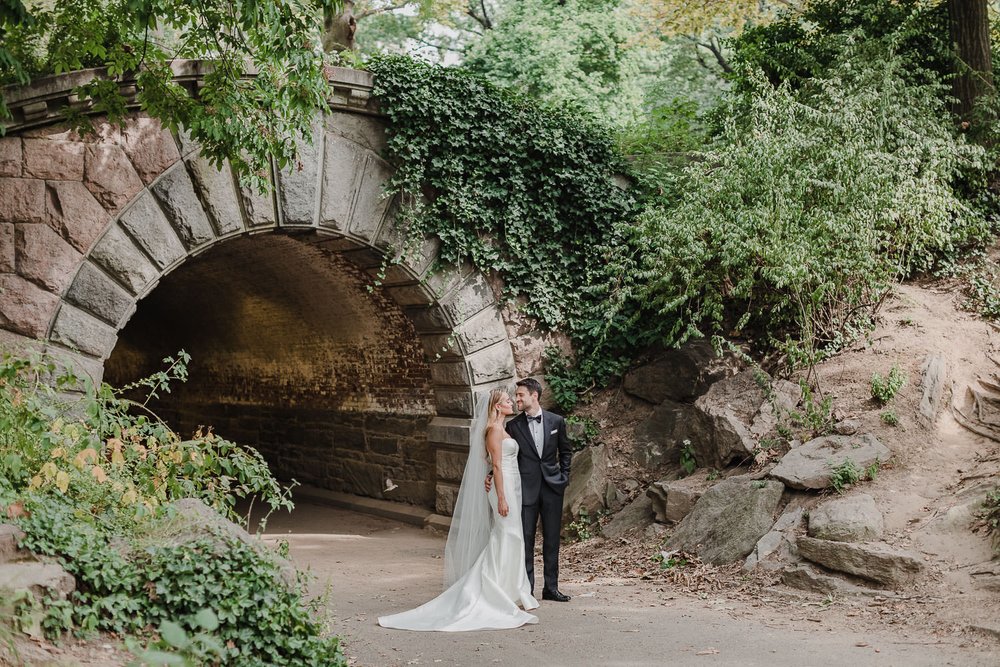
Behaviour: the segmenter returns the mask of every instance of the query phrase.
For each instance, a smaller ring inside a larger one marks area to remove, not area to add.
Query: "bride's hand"
[[[506,517],[509,512],[509,508],[508,504],[505,499],[499,499],[498,504],[498,512],[501,517]]]

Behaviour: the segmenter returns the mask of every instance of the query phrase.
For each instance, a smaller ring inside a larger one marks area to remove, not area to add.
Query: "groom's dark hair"
[[[536,393],[540,399],[542,395],[542,388],[540,383],[535,379],[529,377],[516,382],[516,386],[526,388],[529,393]]]

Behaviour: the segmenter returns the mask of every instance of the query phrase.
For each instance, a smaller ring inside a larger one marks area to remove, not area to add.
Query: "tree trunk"
[[[962,120],[967,120],[978,98],[982,95],[993,90],[993,77],[991,57],[988,10],[988,0],[948,0],[948,7],[951,37],[959,61],[957,74],[952,87],[957,100],[953,109]]]
[[[357,27],[357,22],[353,12],[355,2],[351,0],[343,0],[343,8],[340,13],[334,14],[328,10],[324,18],[324,31],[322,41],[323,47],[325,52],[338,51],[352,51],[356,48],[354,38]]]

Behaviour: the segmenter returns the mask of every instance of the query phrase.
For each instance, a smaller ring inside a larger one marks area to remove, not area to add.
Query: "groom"
[[[526,570],[533,594],[535,581],[534,572],[534,546],[538,518],[541,517],[543,540],[544,585],[542,599],[563,602],[571,599],[558,590],[558,560],[564,492],[569,482],[572,448],[568,439],[565,420],[560,416],[541,409],[539,402],[542,391],[540,383],[531,377],[516,382],[515,401],[521,412],[507,424],[507,430],[519,444],[518,463],[522,489],[522,525],[524,534]]]

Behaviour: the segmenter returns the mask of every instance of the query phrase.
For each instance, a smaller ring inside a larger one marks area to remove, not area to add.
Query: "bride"
[[[538,607],[538,602],[532,597],[524,565],[524,546],[521,522],[521,486],[517,463],[518,445],[505,431],[504,418],[514,412],[509,394],[497,388],[478,401],[476,415],[470,437],[470,451],[457,500],[445,552],[444,593],[415,609],[377,619],[382,627],[420,631],[460,631],[513,628],[538,622],[537,617],[524,611]],[[490,493],[484,490],[484,481],[491,465],[494,479]]]

